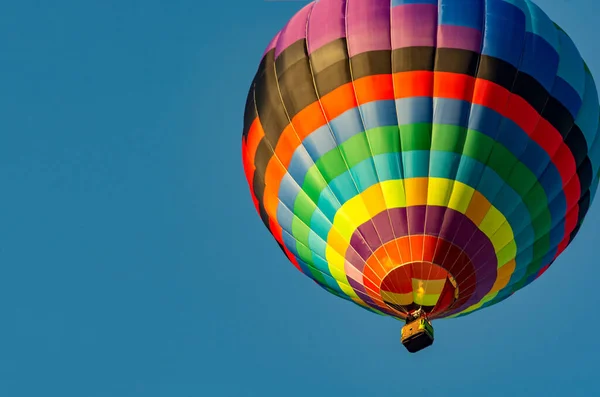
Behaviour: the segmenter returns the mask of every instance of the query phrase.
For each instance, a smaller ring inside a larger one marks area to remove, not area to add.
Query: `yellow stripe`
[[[440,295],[441,294],[429,294],[419,295],[415,294],[415,303],[422,306],[435,306],[439,299]]]
[[[413,303],[413,293],[406,293],[400,294],[382,290],[381,293],[381,298],[385,301],[396,304],[401,305],[408,305]]]
[[[349,246],[351,237],[360,226],[379,213],[387,209],[424,205],[437,206],[446,206],[469,217],[490,240],[498,256],[498,268],[502,268],[514,260],[516,253],[516,246],[512,229],[503,214],[496,208],[482,195],[471,187],[461,182],[443,178],[429,178],[425,177],[400,180],[389,180],[372,186],[360,194],[347,201],[336,213],[332,227],[328,235],[326,253],[326,258],[329,263],[331,272],[336,274],[335,279],[339,281],[338,276],[342,276],[344,265],[344,259],[339,253],[345,253]],[[469,211],[472,201],[487,207],[486,215],[481,219],[481,209],[473,208]],[[510,266],[504,270],[502,278],[510,277],[515,268]],[[478,200],[472,200],[476,194]]]

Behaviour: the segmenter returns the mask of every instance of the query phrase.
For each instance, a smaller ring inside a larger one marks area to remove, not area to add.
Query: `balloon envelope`
[[[250,89],[246,106],[242,148],[245,171],[256,210],[284,253],[299,270],[329,292],[377,313],[402,318],[420,307],[432,319],[464,315],[502,301],[543,274],[578,233],[597,188],[600,157],[598,94],[592,76],[571,39],[537,6],[529,0],[322,0],[310,3],[296,13],[268,45]]]

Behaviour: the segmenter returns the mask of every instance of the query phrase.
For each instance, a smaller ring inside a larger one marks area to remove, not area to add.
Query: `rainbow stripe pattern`
[[[246,105],[242,143],[243,164],[253,201],[262,220],[294,266],[329,292],[376,313],[401,318],[418,307],[426,311],[431,319],[460,316],[496,304],[541,276],[577,235],[597,189],[600,155],[598,95],[594,80],[572,40],[530,0],[321,0],[310,3],[295,14],[268,45],[250,89]]]

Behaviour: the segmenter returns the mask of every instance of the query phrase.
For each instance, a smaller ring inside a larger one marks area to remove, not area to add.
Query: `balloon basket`
[[[401,335],[401,342],[409,352],[414,353],[424,349],[427,347],[432,345],[434,341],[434,332],[430,321],[425,318],[419,318],[410,322],[409,322],[402,328]]]

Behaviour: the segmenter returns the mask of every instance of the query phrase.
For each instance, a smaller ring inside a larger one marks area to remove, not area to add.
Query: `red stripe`
[[[538,272],[537,276],[536,274],[536,279],[538,278],[548,270],[550,266],[550,264],[549,264],[545,266]]]
[[[297,270],[304,274],[298,262],[294,256],[285,246],[286,245],[282,245],[284,250],[285,254]]]
[[[269,228],[272,234],[276,241],[282,245],[284,245],[282,235],[282,229],[276,221],[272,218],[270,218],[269,221]]]

